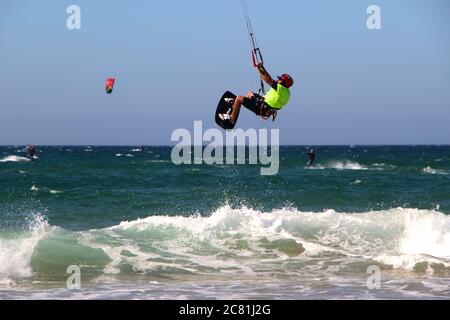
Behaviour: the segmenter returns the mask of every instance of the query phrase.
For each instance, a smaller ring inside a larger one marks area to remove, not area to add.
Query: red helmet
[[[283,74],[277,78],[282,81],[282,85],[287,88],[290,88],[292,86],[294,82],[291,76],[287,74]]]

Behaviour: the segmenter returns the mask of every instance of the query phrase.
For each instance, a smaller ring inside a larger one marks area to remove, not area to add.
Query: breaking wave
[[[262,212],[245,207],[234,209],[225,205],[212,213],[209,217],[153,216],[132,221],[126,221],[108,228],[74,232],[52,227],[41,216],[37,216],[26,231],[11,235],[0,233],[0,279],[12,281],[17,278],[30,277],[36,273],[45,276],[64,275],[68,265],[81,264],[93,275],[99,276],[135,273],[156,276],[170,276],[184,274],[198,275],[202,274],[255,275],[284,272],[289,264],[309,263],[317,265],[317,259],[324,261],[338,258],[344,264],[356,260],[387,265],[393,268],[434,272],[435,268],[448,273],[450,264],[450,217],[437,211],[399,208],[382,211],[359,213],[341,213],[331,210],[320,212],[301,212],[294,209],[284,209]],[[292,273],[301,272],[302,267],[288,270]]]

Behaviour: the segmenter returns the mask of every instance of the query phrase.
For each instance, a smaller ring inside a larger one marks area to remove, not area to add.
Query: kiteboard
[[[220,119],[219,114],[223,114],[226,113],[231,114],[233,105],[236,98],[236,95],[228,91],[223,94],[223,95],[220,100],[216,110],[215,117],[215,122],[221,127],[226,130],[230,130],[234,128],[239,116],[239,111],[236,117],[236,121],[233,123],[229,120],[224,120]]]

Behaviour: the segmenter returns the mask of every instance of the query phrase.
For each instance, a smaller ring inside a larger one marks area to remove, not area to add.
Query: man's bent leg
[[[235,101],[232,108],[233,108],[230,117],[231,122],[235,123],[236,119],[243,102],[244,97],[243,96],[240,96],[236,97]]]

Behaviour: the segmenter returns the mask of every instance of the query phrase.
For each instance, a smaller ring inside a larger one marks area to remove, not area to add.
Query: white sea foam
[[[360,164],[356,162],[346,160],[344,161],[332,161],[325,164],[317,164],[313,166],[305,167],[308,169],[317,169],[322,170],[326,169],[347,170],[368,170],[369,168]]]
[[[31,161],[30,159],[26,157],[22,157],[13,155],[11,155],[1,159],[0,158],[0,162],[26,162]]]
[[[4,237],[0,236],[0,283],[13,283],[16,278],[30,277],[32,275],[31,260],[35,249],[38,243],[45,235],[49,228],[49,226],[45,218],[39,215],[36,215],[28,227],[28,231],[12,237]]]
[[[370,167],[374,167],[380,170],[387,169],[395,169],[396,167],[397,166],[383,163],[375,163]]]
[[[424,173],[436,175],[436,174],[441,175],[448,175],[448,173],[446,171],[437,169],[434,169],[428,166],[428,167],[423,168],[422,171]]]
[[[320,163],[310,166],[306,167],[306,169],[317,170],[331,169],[340,170],[384,170],[395,169],[397,166],[388,164],[382,163],[374,163],[370,165],[363,165],[359,163],[354,161],[344,160],[330,161],[322,164]]]
[[[31,186],[30,191],[37,192],[42,191],[49,192],[51,194],[60,194],[63,192],[59,190],[53,190],[47,187],[37,187],[36,185],[32,185],[32,188]]]

